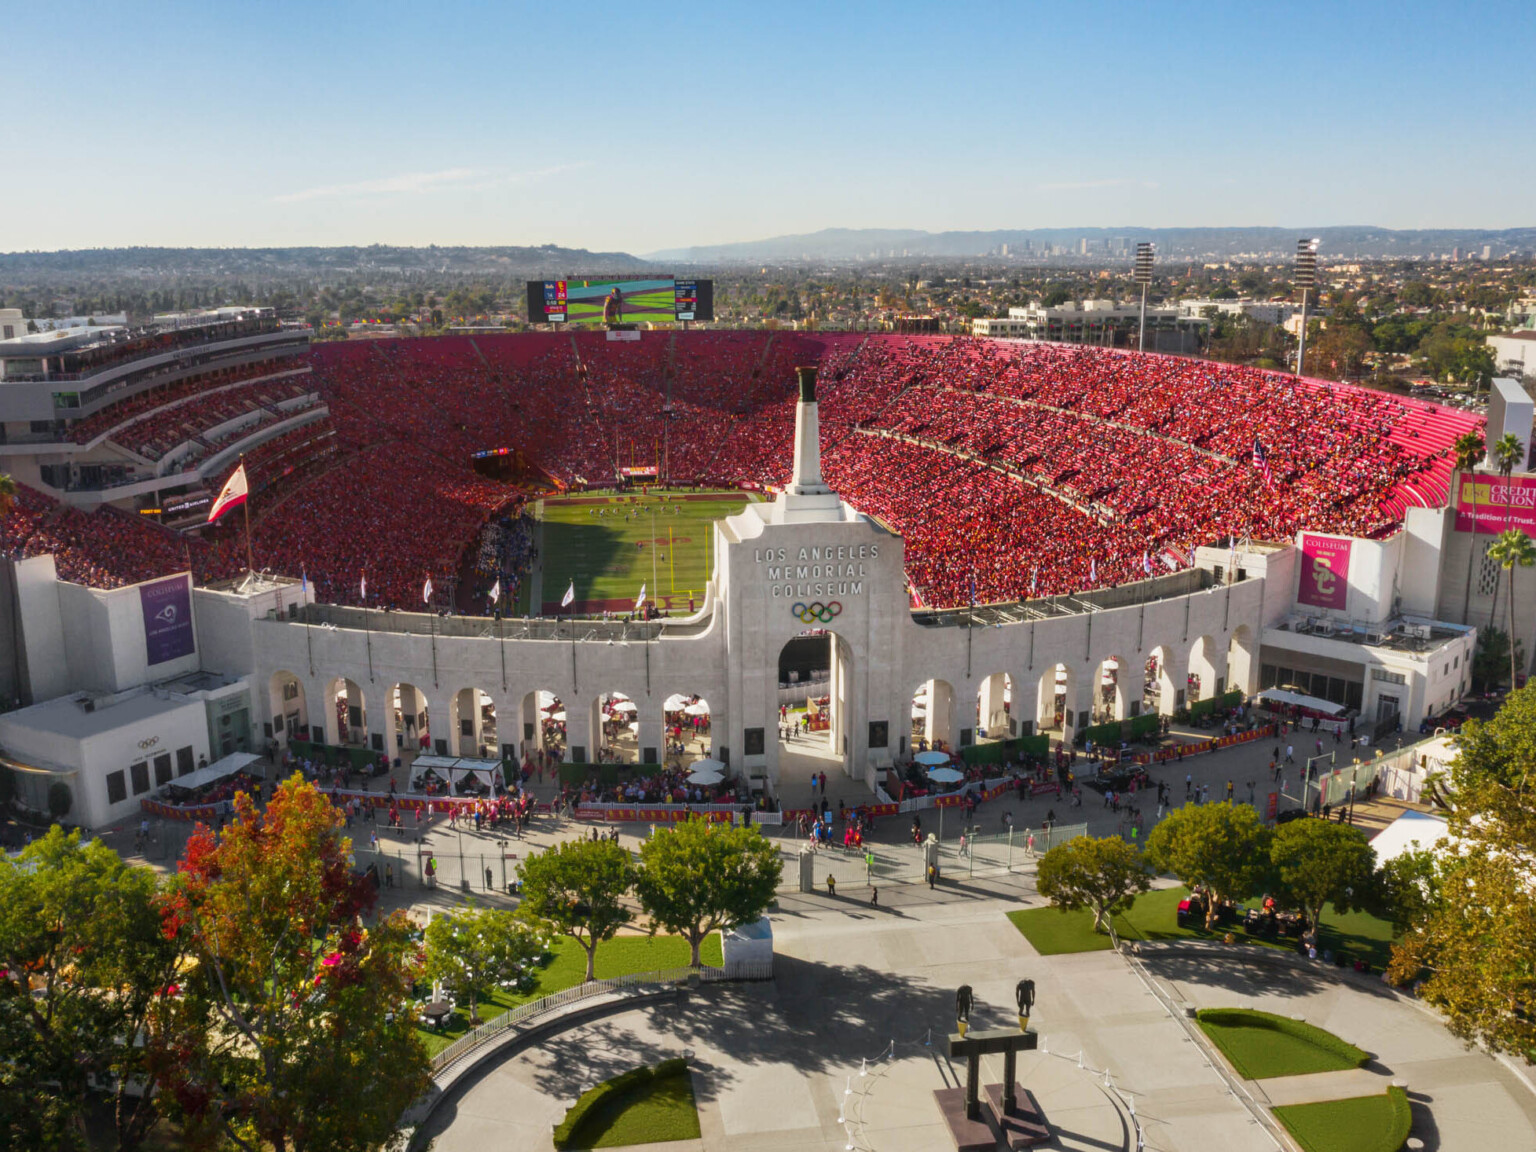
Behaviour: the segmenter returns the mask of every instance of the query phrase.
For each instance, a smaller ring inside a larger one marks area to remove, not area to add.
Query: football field
[[[583,494],[543,499],[536,514],[542,521],[542,614],[561,613],[560,600],[573,581],[576,601],[568,610],[581,614],[632,611],[643,584],[649,600],[662,607],[686,613],[690,597],[702,604],[703,589],[713,561],[712,521],[740,512],[750,496],[740,491],[686,492],[639,494]]]

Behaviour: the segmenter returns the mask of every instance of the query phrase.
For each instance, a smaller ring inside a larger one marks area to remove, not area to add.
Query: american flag
[[[1273,476],[1267,460],[1267,455],[1261,442],[1256,437],[1253,444],[1252,460],[1254,465],[1260,472],[1267,488],[1273,488]]]

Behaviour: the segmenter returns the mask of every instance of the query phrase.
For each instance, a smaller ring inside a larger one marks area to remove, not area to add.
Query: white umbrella
[[[664,703],[664,711],[670,712],[682,709],[687,705],[688,697],[681,694],[673,694],[666,699]]]
[[[940,766],[948,764],[952,758],[948,753],[937,751],[924,751],[913,756],[915,761],[926,766]]]
[[[709,715],[710,710],[706,702],[701,701],[686,706],[683,710],[687,715],[694,716],[698,716]]]
[[[691,772],[688,777],[688,781],[695,784],[710,785],[720,783],[724,777],[719,771],[705,770]]]
[[[553,713],[548,716],[548,719],[552,721],[563,722],[566,720],[566,713],[563,709]]]
[[[911,713],[912,719],[920,719],[926,716],[926,708],[923,704],[914,703]]]
[[[634,703],[627,700],[615,701],[611,706],[612,712],[638,712],[637,706]]]
[[[727,766],[723,761],[710,758],[702,758],[693,762],[689,766],[691,772],[710,772],[723,773]]]
[[[957,782],[964,778],[964,773],[953,768],[931,768],[927,773],[928,778],[936,783],[944,784]]]

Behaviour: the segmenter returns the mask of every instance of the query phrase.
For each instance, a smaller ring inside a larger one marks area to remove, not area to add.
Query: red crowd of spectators
[[[66,581],[104,588],[114,588],[187,569],[191,553],[202,550],[202,545],[182,539],[168,530],[108,507],[87,513],[55,502],[25,485],[18,485],[11,512],[0,523],[0,542],[8,553],[20,557],[53,553],[58,576]]]
[[[1410,484],[1442,495],[1449,440],[1474,421],[1380,393],[1214,363],[1067,345],[1012,344],[964,338],[724,331],[643,335],[639,341],[609,341],[604,333],[552,333],[333,343],[313,349],[314,379],[291,387],[319,390],[331,407],[331,419],[291,432],[250,453],[247,461],[256,489],[272,489],[252,507],[258,563],[290,574],[305,571],[321,597],[354,604],[366,569],[371,603],[416,609],[427,572],[439,588],[450,584],[491,514],[516,512],[525,494],[472,471],[473,452],[510,447],[559,485],[606,484],[623,465],[658,466],[670,483],[782,484],[791,468],[796,364],[816,363],[827,479],[854,504],[906,536],[908,573],[926,603],[966,603],[973,572],[980,601],[1044,595],[1142,578],[1145,566],[1223,536],[1284,538],[1300,528],[1365,535],[1391,528]],[[6,546],[31,552],[57,542],[89,583],[112,583],[185,565],[173,536],[125,518],[54,514],[30,492],[4,526]],[[191,401],[126,428],[132,443],[161,448],[190,425],[217,423],[231,404],[272,404],[279,385],[270,382]],[[244,548],[227,540],[193,558],[214,575],[243,566]],[[1268,484],[1252,460],[1255,440],[1263,445],[1272,477]],[[142,402],[136,398],[113,409],[115,426]],[[179,396],[171,385],[153,403]]]

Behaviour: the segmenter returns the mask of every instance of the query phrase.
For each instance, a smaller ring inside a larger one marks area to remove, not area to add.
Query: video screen
[[[670,323],[681,321],[706,321],[713,320],[712,280],[661,278],[548,280],[527,282],[529,323],[611,324]]]

